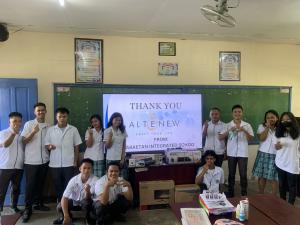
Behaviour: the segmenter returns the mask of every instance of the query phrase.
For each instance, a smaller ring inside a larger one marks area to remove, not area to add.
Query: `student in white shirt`
[[[274,110],[268,110],[265,114],[264,119],[264,123],[259,125],[257,132],[258,139],[260,140],[260,143],[255,162],[254,163],[252,174],[258,178],[258,185],[259,193],[262,194],[264,193],[267,181],[271,183],[272,187],[272,194],[276,195],[278,187],[278,175],[275,163],[276,150],[274,144],[275,135],[275,131],[279,118],[278,113]]]
[[[201,194],[204,190],[208,190],[212,192],[222,192],[224,188],[223,189],[224,179],[224,173],[222,168],[217,166],[215,166],[216,157],[216,153],[215,152],[211,150],[207,150],[204,154],[204,158],[206,162],[204,166],[200,167],[196,176],[195,180],[195,184],[199,185],[201,190]]]
[[[212,107],[210,111],[210,121],[205,121],[203,128],[203,134],[202,132],[203,137],[205,140],[204,152],[208,150],[214,150],[216,154],[216,158],[215,165],[221,167],[224,159],[225,148],[225,141],[219,139],[219,135],[225,128],[225,123],[220,120],[220,116],[221,110],[216,107]],[[202,156],[201,162],[202,160],[205,165],[205,161],[203,157]]]
[[[20,192],[20,185],[23,173],[24,151],[22,141],[20,134],[20,129],[22,125],[22,114],[18,112],[11,112],[9,115],[9,128],[4,130],[0,131],[0,214],[3,210],[3,206],[6,194],[10,181],[12,185],[12,190],[11,197],[12,195],[11,207],[16,213],[21,211],[17,207],[18,200]]]
[[[79,169],[80,173],[72,178],[69,182],[63,194],[61,201],[57,206],[57,210],[60,215],[61,216],[52,223],[55,224],[62,224],[67,225],[71,224],[72,217],[70,211],[72,210],[77,211],[82,210],[85,212],[87,224],[93,224],[90,217],[90,213],[92,209],[93,198],[92,194],[94,191],[95,185],[98,177],[94,176],[92,172],[93,172],[93,160],[89,159],[90,158],[86,158],[81,161]]]
[[[32,206],[34,200],[37,205],[33,208],[37,210],[50,211],[49,207],[45,206],[43,203],[43,196],[42,196],[48,168],[49,157],[49,153],[44,144],[46,134],[49,124],[45,123],[46,107],[47,106],[43,103],[40,102],[34,105],[34,113],[36,118],[25,123],[24,128],[21,134],[22,138],[23,145],[25,145],[25,154],[24,169],[26,180],[25,203],[25,210],[23,214],[23,223],[27,223],[30,218],[32,213]]]
[[[127,135],[123,121],[123,118],[121,114],[117,112],[116,112],[111,115],[111,116],[109,121],[107,125],[108,128],[104,131],[104,139],[103,139],[106,149],[106,164],[108,164],[113,161],[119,163],[120,167],[123,168],[125,161],[126,151],[125,153],[126,147],[126,139]],[[125,175],[125,171],[123,169],[122,174]]]
[[[241,105],[234,105],[232,108],[232,112],[233,120],[227,124],[225,130],[220,134],[219,139],[223,140],[227,138],[227,153],[229,174],[228,179],[228,197],[234,197],[235,174],[237,165],[238,165],[240,177],[241,195],[243,196],[247,195],[247,174],[248,152],[248,143],[254,136],[253,130],[250,124],[243,121],[242,119],[243,113],[243,109]]]
[[[90,117],[90,121],[91,125],[92,126],[87,129],[85,136],[86,145],[87,147],[84,154],[84,158],[89,158],[93,160],[94,161],[93,170],[93,174],[98,177],[102,177],[105,173],[105,163],[104,156],[103,133],[103,129],[102,120],[100,116],[100,115],[95,114]]]
[[[124,214],[130,207],[131,203],[133,199],[133,192],[130,183],[123,178],[119,177],[120,171],[119,164],[116,162],[110,162],[107,167],[107,174],[102,177],[96,182],[95,189],[95,195],[97,196],[94,200],[94,205],[93,205],[96,216],[96,225],[102,225],[112,219],[119,221],[126,221]]]
[[[284,112],[280,117],[278,125],[275,134],[277,139],[276,142],[275,147],[277,151],[276,154],[275,162],[278,172],[280,197],[285,200],[287,191],[289,192],[289,197],[288,202],[293,205],[294,204],[297,192],[298,175],[300,174],[299,167],[300,154],[299,145],[299,126],[297,120],[291,112]]]
[[[54,183],[56,192],[57,200],[60,201],[63,193],[70,179],[73,177],[75,169],[77,168],[79,152],[79,146],[82,142],[77,128],[73,126],[68,124],[68,120],[69,110],[63,107],[56,109],[56,113],[57,125],[50,127],[47,132],[45,140],[45,144],[47,148],[50,152],[50,160],[49,165],[52,176]]]

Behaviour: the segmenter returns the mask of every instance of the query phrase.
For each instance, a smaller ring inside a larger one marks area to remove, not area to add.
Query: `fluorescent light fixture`
[[[64,8],[65,2],[64,0],[59,0],[59,2],[62,8],[63,6]]]

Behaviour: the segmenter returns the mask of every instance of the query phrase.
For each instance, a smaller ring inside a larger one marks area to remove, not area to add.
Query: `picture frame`
[[[75,83],[99,83],[99,84],[103,83],[103,39],[93,39],[79,38],[75,38],[74,42],[75,68]]]
[[[163,76],[178,76],[178,63],[158,63],[158,75]]]
[[[233,51],[220,51],[219,54],[219,80],[222,81],[240,81],[241,79],[241,52]]]
[[[159,42],[159,56],[176,56],[176,42]]]

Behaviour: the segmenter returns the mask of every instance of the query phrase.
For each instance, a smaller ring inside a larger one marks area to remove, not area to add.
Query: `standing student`
[[[272,194],[276,195],[277,191],[278,183],[278,176],[276,168],[275,163],[276,150],[274,145],[275,131],[279,117],[278,113],[274,110],[268,110],[265,114],[264,119],[264,123],[259,125],[257,132],[258,139],[260,140],[260,143],[255,162],[254,163],[253,170],[252,172],[254,176],[258,177],[258,184],[259,194],[263,194],[266,186],[266,182],[269,181],[272,186]]]
[[[291,112],[284,112],[281,116],[275,134],[277,138],[275,146],[276,150],[277,150],[276,155],[275,162],[278,172],[280,197],[286,201],[286,192],[289,191],[289,197],[288,202],[293,205],[294,204],[297,192],[297,186],[298,176],[300,172],[299,169],[299,160],[300,156],[299,147],[299,126],[294,116]]]
[[[49,165],[55,187],[57,200],[59,202],[66,187],[69,181],[74,175],[74,170],[77,166],[78,159],[79,153],[79,146],[82,142],[77,128],[73,126],[68,124],[69,109],[62,107],[56,109],[56,116],[57,124],[54,126],[52,126],[48,129],[45,140],[45,144],[47,148],[50,152],[50,161]]]
[[[20,192],[20,185],[23,173],[24,151],[22,141],[20,134],[20,130],[22,123],[22,114],[18,112],[11,112],[9,115],[9,128],[5,129],[0,132],[0,214],[3,210],[3,206],[6,194],[10,181],[12,185],[12,190],[11,194],[12,198],[12,203],[11,207],[16,213],[20,211],[17,206],[19,196]]]
[[[21,134],[22,138],[22,141],[25,146],[25,157],[24,168],[26,179],[25,204],[25,210],[23,214],[23,222],[26,223],[30,219],[32,212],[32,206],[34,199],[37,204],[33,209],[45,211],[51,210],[47,206],[43,205],[43,190],[48,168],[49,157],[49,153],[45,146],[45,138],[47,130],[49,126],[45,121],[46,109],[46,105],[40,102],[34,105],[34,113],[36,118],[25,123],[24,128]]]
[[[240,105],[234,105],[232,108],[232,112],[233,120],[227,124],[225,129],[222,132],[219,137],[222,141],[223,140],[228,137],[227,145],[228,167],[229,171],[228,182],[228,197],[234,197],[235,174],[237,165],[238,165],[240,177],[241,195],[243,196],[247,195],[247,174],[248,152],[248,141],[252,139],[254,135],[253,130],[250,124],[242,120],[243,114],[243,107]]]
[[[224,159],[225,147],[225,141],[219,139],[219,135],[225,128],[225,123],[220,120],[220,109],[216,107],[212,107],[210,111],[210,119],[212,120],[204,122],[203,131],[203,138],[205,138],[205,142],[204,151],[205,152],[208,150],[213,150],[216,154],[215,166],[221,167]],[[204,165],[205,164],[205,160],[203,157],[201,161],[204,161]]]
[[[84,158],[89,158],[93,160],[94,162],[93,170],[93,174],[96,176],[101,177],[105,174],[105,164],[103,147],[103,128],[102,121],[100,115],[92,115],[90,118],[91,127],[88,128],[85,135],[85,139],[87,148],[86,149],[84,154]]]
[[[126,154],[125,152],[126,146],[126,139],[127,135],[123,121],[123,118],[121,114],[117,112],[116,112],[111,115],[111,116],[107,126],[108,127],[104,132],[104,139],[103,139],[106,149],[106,163],[108,164],[113,161],[119,163],[120,167],[122,168],[125,162],[125,158]]]

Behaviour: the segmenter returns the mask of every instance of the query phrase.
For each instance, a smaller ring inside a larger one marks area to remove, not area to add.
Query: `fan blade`
[[[235,19],[231,16],[225,12],[221,13],[217,11],[214,7],[207,5],[204,6],[200,8],[202,15],[211,22],[217,24],[222,27],[234,27],[236,23]]]
[[[232,16],[228,15],[220,15],[217,21],[216,22],[219,26],[226,27],[234,27],[236,25],[236,21],[235,20]]]

